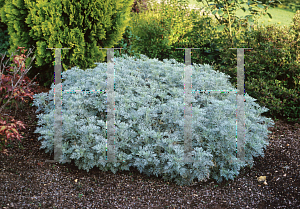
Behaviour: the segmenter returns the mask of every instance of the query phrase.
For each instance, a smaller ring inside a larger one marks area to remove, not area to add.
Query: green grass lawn
[[[258,21],[259,25],[263,24],[266,25],[270,25],[280,23],[277,25],[281,26],[285,25],[287,26],[291,26],[293,22],[292,19],[296,12],[292,12],[285,9],[277,8],[273,8],[269,7],[267,11],[269,13],[272,15],[272,19],[271,20],[267,14],[264,16],[260,17]],[[193,7],[200,8],[204,7],[207,4],[205,3],[198,2],[195,0],[189,0],[190,4],[189,5]],[[248,11],[244,12],[241,8],[236,11],[236,15],[239,17],[242,17],[252,14]],[[246,5],[248,4],[242,4],[246,9],[250,8]],[[262,11],[262,9],[258,8],[259,11]]]

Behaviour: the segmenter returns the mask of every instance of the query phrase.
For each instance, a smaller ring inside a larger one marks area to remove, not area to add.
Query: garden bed
[[[33,133],[37,126],[36,107],[28,106],[22,110],[12,111],[4,112],[24,122],[27,126],[26,130],[17,130],[24,135],[23,143],[13,142],[7,149],[8,155],[0,153],[0,204],[2,208],[264,208],[297,208],[300,204],[300,165],[299,167],[300,157],[299,151],[300,147],[300,127],[298,123],[293,125],[278,120],[273,128],[268,129],[273,132],[269,136],[270,144],[265,151],[265,157],[254,158],[254,165],[251,169],[247,168],[235,179],[218,185],[215,181],[211,180],[204,182],[196,182],[191,186],[178,186],[172,182],[164,182],[162,178],[140,174],[138,170],[132,167],[129,171],[118,172],[114,174],[110,172],[103,172],[94,167],[89,173],[79,169],[73,164],[46,163],[45,160],[53,160],[53,155],[45,154],[43,150],[39,150],[41,143],[37,138],[41,135]],[[262,176],[266,176],[266,185],[256,179]],[[44,89],[43,92],[50,90]]]

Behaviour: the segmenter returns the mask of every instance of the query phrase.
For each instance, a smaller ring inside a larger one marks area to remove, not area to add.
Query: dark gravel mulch
[[[22,110],[8,110],[4,113],[14,116],[18,120],[23,121],[27,126],[26,130],[17,129],[25,135],[22,143],[15,141],[7,148],[8,154],[0,153],[0,207],[5,208],[211,208],[300,208],[300,178],[299,155],[300,126],[298,122],[294,125],[278,120],[273,128],[268,129],[273,132],[269,136],[270,144],[265,151],[265,157],[256,157],[253,168],[244,168],[236,179],[218,184],[212,180],[205,182],[197,182],[190,186],[179,186],[171,182],[164,182],[161,178],[154,176],[149,177],[144,174],[140,174],[138,170],[132,167],[129,171],[118,172],[114,174],[110,172],[103,172],[96,168],[92,169],[89,173],[76,167],[73,161],[69,164],[49,163],[44,161],[53,159],[53,155],[45,154],[44,150],[40,150],[41,142],[36,139],[41,135],[33,133],[38,120],[35,113],[36,107],[27,106]],[[257,177],[266,176],[265,183],[259,182]]]

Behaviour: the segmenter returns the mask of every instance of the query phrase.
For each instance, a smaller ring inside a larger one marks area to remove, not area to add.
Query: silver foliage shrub
[[[129,170],[129,166],[135,166],[141,172],[151,175],[162,176],[165,181],[173,180],[180,185],[190,185],[196,178],[200,181],[205,181],[209,178],[213,178],[219,182],[233,178],[239,174],[240,167],[253,166],[253,156],[264,156],[263,149],[268,143],[268,128],[274,125],[273,120],[261,116],[261,114],[269,109],[259,107],[255,100],[246,93],[245,98],[245,162],[234,161],[236,157],[236,94],[198,94],[192,93],[192,138],[194,163],[184,163],[184,64],[178,63],[174,60],[165,60],[161,62],[156,59],[150,59],[143,55],[138,59],[124,55],[114,60],[115,78],[115,147],[116,159],[126,161],[114,163],[103,162],[106,158],[106,94],[92,93],[79,93],[75,94],[63,93],[62,106],[62,151],[61,162],[66,159],[74,159],[75,163],[79,168],[88,171],[95,166],[104,171],[111,170],[114,174],[119,170]],[[97,63],[98,67],[84,71],[75,67],[62,73],[63,82],[62,86],[63,90],[106,90],[106,79],[107,63]],[[50,92],[34,95],[34,105],[38,107],[37,112],[42,110],[44,113],[39,114],[38,128],[34,131],[41,134],[39,140],[43,139],[41,149],[46,149],[46,153],[54,151],[54,84],[52,84]],[[213,70],[209,65],[203,65],[193,64],[192,69],[192,89],[203,90],[235,90],[228,81],[229,76]]]

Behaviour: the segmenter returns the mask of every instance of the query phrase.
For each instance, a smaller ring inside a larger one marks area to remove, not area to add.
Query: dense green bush
[[[184,50],[175,50],[175,48],[201,48],[201,50],[192,50],[192,63],[207,63],[213,65],[217,69],[231,76],[230,82],[236,86],[237,78],[236,80],[237,51],[228,48],[253,48],[253,50],[245,50],[245,85],[246,91],[254,97],[259,99],[259,104],[268,106],[270,110],[266,115],[275,117],[289,121],[299,122],[300,115],[299,104],[299,63],[300,58],[299,49],[299,15],[296,14],[294,18],[294,24],[291,28],[285,27],[280,28],[275,26],[261,27],[252,27],[252,31],[245,31],[244,36],[240,35],[236,44],[231,46],[229,36],[225,33],[216,32],[216,22],[214,22],[208,17],[203,17],[194,22],[194,27],[183,36],[182,41],[171,45],[163,45],[163,39],[160,39],[155,43],[157,56],[160,59],[169,57],[174,59],[179,62],[184,63]],[[155,27],[151,27],[153,34],[158,33]],[[152,50],[148,53],[144,49],[144,53],[151,56]],[[165,52],[171,48],[171,54]],[[141,42],[145,39],[143,36]]]
[[[260,105],[264,105],[271,110],[266,115],[277,117],[281,119],[285,118],[289,121],[299,122],[300,114],[300,82],[299,84],[300,66],[295,57],[299,57],[299,49],[297,53],[297,46],[299,42],[295,41],[296,33],[292,28],[285,27],[266,26],[268,27],[260,27],[259,30],[253,32],[245,48],[254,48],[245,52],[245,89],[252,97],[257,98]],[[227,53],[221,54],[222,63],[215,66],[220,72],[223,72],[231,76],[230,82],[235,86],[236,84],[236,58],[237,50],[227,50]]]
[[[133,45],[133,41],[136,40],[140,40],[140,38],[132,34],[131,30],[129,29],[132,27],[128,26],[127,26],[123,35],[123,37],[114,48],[123,48],[114,51],[116,57],[118,57],[124,54],[126,54],[130,56],[140,57],[137,49],[136,46]]]
[[[130,6],[133,4],[133,0],[119,1],[110,0],[66,1],[57,0],[49,1],[40,1],[36,2],[28,0],[20,1],[7,1],[1,11],[1,19],[8,25],[8,29],[10,36],[10,47],[9,52],[12,53],[18,45],[27,49],[33,45],[37,48],[34,54],[37,60],[32,64],[32,68],[28,74],[29,78],[33,74],[40,73],[39,78],[41,82],[49,88],[54,79],[54,60],[55,50],[45,48],[70,48],[65,50],[61,50],[62,71],[67,70],[74,66],[78,66],[84,69],[94,66],[94,62],[105,60],[107,50],[98,48],[110,48],[121,39],[126,27],[130,14]]]
[[[228,36],[225,32],[221,33],[216,31],[216,27],[217,21],[210,16],[202,15],[204,16],[199,16],[199,12],[197,11],[187,9],[185,3],[176,3],[181,6],[174,7],[173,3],[177,1],[170,1],[162,8],[158,15],[154,15],[149,13],[145,15],[139,15],[139,18],[135,19],[131,22],[132,29],[132,33],[140,37],[140,41],[136,41],[132,44],[139,47],[139,53],[144,54],[151,58],[156,58],[161,61],[164,59],[174,59],[179,62],[184,63],[184,50],[179,50],[175,48],[184,48],[188,47],[201,49],[192,49],[192,63],[206,63],[210,64],[215,63],[221,64],[218,58],[220,57],[220,48],[222,48],[224,44],[228,42]]]
[[[295,24],[290,28],[270,26],[266,27],[257,27],[257,22],[255,22],[255,27],[251,26],[252,31],[243,29],[238,37],[236,45],[232,45],[227,33],[215,31],[218,23],[207,16],[200,16],[191,12],[187,21],[192,28],[187,28],[177,41],[172,40],[172,34],[171,29],[177,26],[183,27],[179,24],[172,24],[172,12],[177,12],[173,9],[165,9],[166,13],[160,13],[160,18],[153,18],[147,22],[147,18],[140,18],[136,23],[139,27],[133,27],[132,33],[139,34],[139,42],[135,41],[132,44],[140,48],[137,52],[160,60],[172,58],[181,63],[184,63],[184,50],[179,50],[174,48],[200,48],[200,50],[191,50],[192,54],[191,59],[192,63],[207,64],[213,65],[216,69],[230,76],[230,81],[235,87],[237,81],[236,77],[237,51],[229,48],[253,48],[253,50],[245,50],[244,54],[245,68],[245,89],[253,97],[258,98],[260,105],[266,105],[270,110],[266,115],[288,120],[289,121],[297,121],[299,117],[299,80],[299,65],[296,60],[300,61],[299,51],[299,15],[296,14],[293,20]],[[238,20],[240,25],[248,25],[245,21]],[[182,17],[182,15],[176,15],[176,17]]]
[[[191,50],[192,54],[192,63],[203,63],[209,64],[216,63],[218,58],[220,55],[220,48],[222,45],[222,43],[228,43],[228,37],[224,33],[216,32],[215,26],[216,22],[215,20],[208,16],[203,16],[197,20],[197,14],[193,13],[191,16],[193,20],[193,26],[192,30],[188,31],[182,38],[180,42],[176,43],[175,48],[201,48],[199,49],[195,49]],[[178,50],[174,52],[171,52],[172,56],[171,57],[177,61],[184,63],[184,51],[180,52]]]
[[[192,29],[191,18],[186,16],[186,8],[187,6],[184,1],[182,2],[178,2],[174,0],[170,0],[165,3],[169,6],[167,7],[161,7],[154,3],[154,6],[148,8],[157,7],[161,9],[158,16],[149,11],[144,14],[141,14],[137,17],[132,19],[131,23],[132,29],[133,34],[141,38],[133,43],[139,48],[139,53],[147,55],[150,58],[157,58],[158,60],[169,59],[171,56],[171,52],[175,50],[174,44],[180,40],[187,31]]]

